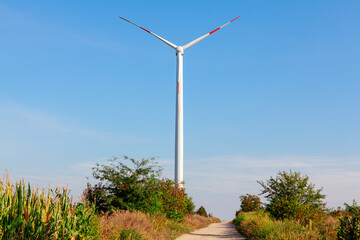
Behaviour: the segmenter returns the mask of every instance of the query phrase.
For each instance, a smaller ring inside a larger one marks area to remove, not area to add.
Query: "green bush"
[[[360,206],[358,206],[355,200],[354,200],[352,205],[350,205],[345,203],[345,216],[343,217],[339,217],[340,222],[340,226],[337,229],[337,235],[339,240],[359,240],[360,238]]]
[[[183,219],[183,214],[189,214],[193,213],[194,205],[191,199],[187,195],[184,188],[180,188],[178,184],[175,181],[167,179],[162,180],[158,180],[153,186],[152,193],[153,191],[153,198],[157,198],[154,200],[149,202],[149,204],[157,203],[160,207],[157,211],[165,215],[171,219]],[[156,202],[159,201],[159,203]]]
[[[324,208],[325,204],[321,200],[325,198],[325,195],[321,194],[322,188],[316,190],[314,184],[309,183],[309,177],[305,175],[303,177],[300,172],[292,172],[290,169],[290,172],[279,172],[276,178],[271,177],[265,184],[262,180],[257,182],[263,187],[261,194],[266,194],[265,197],[269,202],[266,206],[266,210],[274,217],[277,219],[293,219],[301,221],[304,225],[308,224],[309,220],[321,221],[324,214]]]
[[[241,211],[246,212],[256,211],[260,210],[261,206],[261,202],[259,197],[255,195],[245,194],[247,195],[241,195],[240,198],[241,203],[240,208],[241,206]]]
[[[185,212],[187,214],[193,214],[195,213],[194,209],[195,211],[195,205],[193,201],[192,202],[192,198],[187,196],[188,197],[184,198]]]
[[[69,199],[67,190],[58,188],[54,190],[49,190],[46,194],[44,189],[31,189],[30,184],[27,185],[23,180],[13,185],[8,179],[5,183],[0,180],[0,239],[69,239],[73,240],[78,239],[99,239],[99,225],[97,217],[94,213],[94,209],[86,203],[74,203]]]
[[[184,188],[179,187],[179,185],[173,181],[168,179],[160,179],[162,169],[154,162],[154,158],[138,160],[126,157],[122,161],[117,158],[110,159],[110,165],[103,164],[103,165],[98,164],[93,169],[93,177],[101,182],[92,186],[88,183],[88,188],[84,191],[84,195],[87,200],[94,203],[98,212],[111,212],[115,210],[136,210],[153,214],[161,213],[172,219],[183,219],[184,214],[192,213],[194,209],[194,205],[191,199],[187,195]]]
[[[97,210],[99,211],[110,212],[117,209],[126,210],[138,210],[146,212],[151,212],[151,209],[148,209],[148,200],[152,195],[150,188],[156,181],[156,177],[159,177],[161,173],[161,169],[154,160],[154,158],[138,160],[126,157],[122,161],[117,158],[109,159],[109,165],[97,163],[93,170],[92,176],[101,182],[91,187],[90,183],[84,193],[85,196],[90,202],[94,202]],[[129,165],[125,163],[129,161]]]
[[[208,215],[204,207],[202,205],[196,212],[197,214],[204,217],[208,217]]]

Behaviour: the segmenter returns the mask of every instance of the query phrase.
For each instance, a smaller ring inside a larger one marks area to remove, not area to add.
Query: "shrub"
[[[324,214],[323,209],[325,204],[321,200],[325,198],[325,195],[321,194],[322,188],[316,190],[314,184],[308,182],[310,178],[306,175],[302,176],[300,172],[292,172],[290,169],[290,172],[279,172],[276,178],[271,177],[265,184],[262,180],[257,182],[263,187],[261,194],[266,194],[265,197],[269,202],[266,206],[266,210],[274,217],[277,219],[295,219],[300,221],[304,224],[308,224],[309,220],[313,220],[320,221]]]
[[[149,186],[155,182],[157,177],[161,175],[161,168],[154,162],[154,158],[137,160],[124,156],[122,161],[117,158],[109,159],[110,164],[106,165],[97,163],[93,170],[92,176],[101,182],[92,187],[89,183],[84,193],[87,200],[94,202],[97,210],[106,212],[116,210],[114,209],[129,210],[140,210],[146,212],[152,211],[146,207],[148,207],[148,200],[152,195]],[[124,164],[127,160],[131,164]]]
[[[156,207],[159,213],[165,214],[168,218],[173,219],[182,219],[185,214],[189,214],[193,213],[193,209],[194,205],[191,199],[187,195],[184,188],[180,188],[178,184],[174,180],[165,179],[159,180],[153,184],[153,189],[151,190],[153,193],[152,197],[156,199],[150,200],[149,204],[157,203]]]
[[[208,217],[208,215],[204,207],[202,205],[196,212],[197,214],[204,217]]]
[[[33,189],[22,180],[14,186],[8,178],[5,182],[0,181],[0,239],[97,239],[99,235],[98,223],[97,218],[94,213],[94,209],[85,202],[76,204],[68,198],[68,190],[57,188],[54,190],[49,190],[46,194],[44,189]]]
[[[359,207],[354,199],[352,206],[346,203],[345,204],[345,217],[339,217],[340,222],[340,226],[337,229],[337,235],[339,240],[356,240],[360,239],[360,205]]]
[[[94,203],[98,212],[112,212],[115,210],[128,210],[132,211],[136,210],[154,214],[166,214],[167,218],[178,219],[183,219],[184,214],[193,213],[194,205],[191,199],[187,195],[184,188],[182,188],[174,181],[167,179],[160,179],[162,169],[154,162],[154,158],[138,160],[126,157],[122,161],[117,158],[110,159],[110,165],[103,164],[103,165],[98,164],[93,169],[93,177],[101,182],[92,186],[88,183],[88,188],[84,191],[84,195],[87,200]],[[124,164],[127,160],[130,164]]]
[[[109,211],[111,208],[110,200],[107,196],[107,194],[105,189],[101,182],[92,186],[89,184],[83,194],[85,199],[90,202],[93,203],[98,213],[105,212]]]
[[[255,195],[245,194],[247,195],[241,195],[240,198],[241,203],[240,208],[241,206],[241,211],[246,212],[257,211],[259,210],[261,206],[261,202],[259,197]]]
[[[186,197],[184,201],[185,201],[185,208],[186,214],[193,214],[195,213],[194,209],[195,211],[195,206],[194,202],[193,202],[191,197]]]

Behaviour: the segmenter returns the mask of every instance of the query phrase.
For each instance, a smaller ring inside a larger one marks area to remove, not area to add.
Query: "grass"
[[[300,240],[321,239],[328,240],[337,239],[335,229],[338,225],[338,222],[336,218],[328,216],[323,223],[316,224],[311,222],[306,226],[301,225],[299,222],[295,221],[287,220],[281,221],[275,220],[270,217],[268,213],[264,212],[257,213],[244,213],[239,215],[233,222],[237,227],[238,231],[250,239],[265,239],[269,240],[282,239]]]
[[[151,215],[140,212],[118,211],[110,215],[104,215],[100,217],[101,239],[116,239],[124,229],[132,230],[145,239],[152,240],[170,240],[176,238],[182,234],[194,231],[196,229],[202,228],[214,222],[220,222],[220,220],[216,218],[207,218],[197,215],[186,215],[183,221],[173,220],[168,219],[165,215]]]

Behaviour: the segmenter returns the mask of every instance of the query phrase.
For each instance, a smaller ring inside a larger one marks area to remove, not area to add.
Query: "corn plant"
[[[24,180],[13,184],[8,177],[0,181],[0,240],[7,239],[67,239],[71,240],[80,239],[98,239],[98,230],[97,217],[95,216],[93,207],[89,206],[85,203],[74,203],[72,199],[69,199],[67,189],[58,187],[53,190],[49,189],[47,192],[43,189],[36,188],[32,190],[30,184],[26,184]]]

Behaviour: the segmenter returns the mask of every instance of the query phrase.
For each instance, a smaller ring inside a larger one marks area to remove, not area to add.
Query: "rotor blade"
[[[119,18],[128,22],[138,27],[154,36],[162,41],[171,47],[175,49],[178,47],[174,44],[168,41],[146,29],[126,19],[119,16]]]
[[[239,15],[238,17],[234,19],[220,27],[196,39],[183,46],[184,51],[185,49],[190,47],[207,37],[224,27],[230,23],[234,21],[240,17]]]

